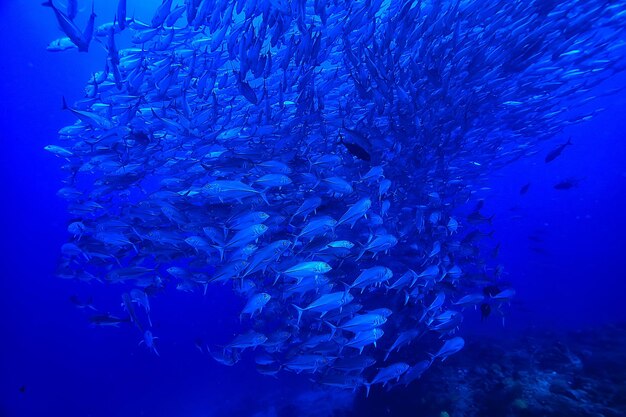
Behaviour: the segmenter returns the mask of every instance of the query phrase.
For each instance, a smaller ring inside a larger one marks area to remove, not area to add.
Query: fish
[[[390,355],[394,351],[400,351],[401,347],[405,346],[409,344],[416,338],[420,335],[420,331],[417,329],[409,329],[398,334],[397,338],[388,350],[383,360],[386,362]]]
[[[336,227],[344,223],[350,224],[351,227],[354,227],[356,221],[365,216],[367,212],[370,208],[372,203],[369,198],[364,198],[351,205],[349,209],[336,221]]]
[[[572,145],[571,138],[570,136],[566,142],[558,146],[549,152],[546,156],[544,161],[547,163],[551,162],[561,155],[564,150],[567,146]]]
[[[373,252],[375,257],[378,252],[383,252],[388,253],[388,251],[398,243],[398,239],[395,236],[388,234],[376,236],[372,239],[362,247],[361,251],[354,261],[358,261],[367,252]]]
[[[248,333],[241,334],[236,337],[225,347],[228,349],[240,349],[242,351],[247,348],[255,348],[258,346],[263,344],[268,338],[264,334],[253,331],[246,332]]]
[[[464,307],[471,306],[475,306],[482,303],[484,299],[485,298],[483,294],[479,293],[475,293],[471,294],[468,294],[462,297],[455,302],[452,302],[453,305]]]
[[[92,34],[95,15],[93,12],[93,3],[92,6],[92,13],[86,27],[85,33],[79,29],[73,21],[73,17],[67,15],[57,8],[51,0],[49,0],[42,3],[43,6],[50,7],[53,11],[60,28],[77,48],[79,52],[88,52]],[[69,7],[70,11],[74,12],[73,8]]]
[[[73,21],[76,16],[78,11],[78,1],[76,0],[67,0],[66,11],[66,13],[69,19]]]
[[[262,312],[263,307],[270,301],[271,295],[267,293],[260,293],[254,295],[249,298],[240,315],[241,318],[244,314],[248,314],[251,320],[256,312]]]
[[[107,314],[100,315],[95,315],[90,317],[89,320],[93,325],[100,326],[109,326],[118,327],[122,323],[130,321],[130,318],[124,319],[114,316]]]
[[[363,351],[366,346],[372,345],[376,347],[377,340],[384,336],[384,332],[381,328],[375,328],[370,330],[360,332],[355,334],[353,338],[345,342],[342,346],[350,347],[358,350],[360,355]]]
[[[160,356],[158,351],[154,342],[158,337],[153,336],[152,332],[149,330],[145,330],[143,334],[143,338],[140,342],[140,344],[145,344],[145,345],[148,349],[150,351],[156,355],[156,356]]]
[[[80,300],[77,295],[73,295],[69,297],[70,302],[77,307],[77,308],[82,309],[88,308],[92,310],[97,311],[93,304],[93,298],[91,297],[84,301]]]
[[[326,322],[331,328],[331,339],[337,330],[338,329],[351,332],[355,334],[364,331],[371,330],[383,325],[388,320],[385,316],[377,314],[367,313],[368,314],[356,315],[346,322],[336,326],[328,322]]]
[[[582,180],[575,178],[571,177],[554,184],[553,188],[557,190],[569,190],[573,188],[577,188],[581,181]]]
[[[350,154],[359,159],[367,162],[371,162],[371,156],[369,152],[361,146],[359,144],[347,142],[344,141],[343,136],[340,135],[340,142],[346,149]]]
[[[282,272],[282,274],[292,278],[296,278],[299,282],[302,278],[310,277],[324,274],[332,270],[331,266],[325,262],[317,261],[312,262],[303,262],[293,266],[289,268]]]
[[[431,365],[433,361],[427,360],[423,360],[418,362],[412,366],[402,375],[401,380],[404,385],[407,386],[417,379],[419,379],[422,375]]]
[[[464,347],[465,343],[464,339],[461,337],[456,337],[446,340],[439,350],[433,354],[430,355],[432,360],[439,359],[443,362],[450,356],[460,351]]]
[[[96,312],[92,324],[137,327],[149,354],[158,354],[152,333],[159,324],[152,296],[171,297],[171,287],[192,303],[191,293],[235,297],[234,309],[220,309],[218,321],[241,315],[236,335],[215,334],[209,342],[195,345],[225,366],[251,366],[260,373],[281,378],[285,372],[299,373],[318,384],[354,390],[380,384],[393,388],[409,384],[463,348],[466,340],[454,335],[470,314],[486,319],[494,308],[505,316],[515,295],[513,286],[503,283],[499,243],[492,240],[498,226],[483,210],[489,201],[485,180],[504,167],[538,153],[542,144],[567,128],[587,122],[601,112],[594,98],[611,93],[603,85],[626,67],[620,64],[626,45],[619,40],[626,24],[626,4],[599,1],[523,2],[508,8],[497,2],[357,2],[348,7],[332,2],[239,1],[162,0],[147,9],[148,21],[128,17],[126,0],[117,0],[116,16],[97,26],[94,5],[82,31],[73,20],[75,2],[60,10],[56,2],[46,1],[62,31],[47,49],[93,53],[92,42],[105,46],[106,59],[91,70],[82,96],[72,103],[63,98],[63,109],[74,116],[45,149],[65,176],[57,193],[67,208],[66,241],[60,246],[59,278],[86,281],[122,296],[111,306],[104,297],[94,297]],[[556,159],[571,143],[570,139],[546,155],[546,163]],[[581,180],[565,179],[556,189],[572,189]],[[575,116],[563,116],[577,102],[586,103]],[[92,310],[83,300],[74,300],[84,310]],[[520,196],[528,193],[529,183],[519,188]]]
[[[355,298],[348,292],[334,292],[332,293],[324,294],[305,307],[300,307],[294,304],[291,305],[297,310],[298,315],[297,324],[300,323],[303,312],[308,311],[321,312],[320,318],[324,316],[328,312],[332,310],[341,308],[352,301]]]
[[[528,191],[530,187],[531,183],[526,183],[521,187],[519,192],[520,194],[521,195],[525,195]]]
[[[299,355],[286,361],[284,367],[297,373],[304,372],[310,372],[315,373],[321,368],[327,367],[332,360],[325,356],[312,354],[310,355]]]
[[[137,288],[132,288],[129,293],[131,301],[138,304],[143,308],[145,313],[146,313],[149,325],[152,326],[152,323],[150,317],[150,305],[148,296],[145,291]]]
[[[137,315],[133,305],[132,300],[129,293],[122,293],[122,304],[125,310],[128,314],[131,322],[138,328],[140,332],[144,332],[143,327]]]
[[[126,22],[127,4],[127,0],[118,0],[118,2],[116,12],[116,18],[117,24],[120,30],[124,30],[126,27]]]
[[[393,276],[393,272],[389,268],[381,266],[375,266],[362,271],[360,275],[355,279],[350,288],[361,288],[362,292],[366,289],[365,288],[371,285],[379,285],[384,282],[388,282]]]
[[[388,382],[394,379],[399,380],[400,378],[410,367],[407,363],[399,362],[380,369],[373,379],[369,383],[365,383],[366,389],[366,396],[369,396],[371,385],[382,383],[384,387]]]
[[[235,349],[225,348],[220,351],[211,350],[207,345],[207,351],[215,361],[223,365],[232,366],[236,364],[240,359],[240,353]]]
[[[61,37],[50,42],[46,48],[48,51],[55,52],[65,51],[70,49],[77,48],[76,44],[68,37]]]

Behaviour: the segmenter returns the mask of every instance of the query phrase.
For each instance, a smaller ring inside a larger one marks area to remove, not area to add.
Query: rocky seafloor
[[[497,340],[483,337],[466,344],[465,349],[442,364],[438,364],[406,390],[374,390],[367,401],[357,397],[354,410],[348,416],[480,417],[626,417],[626,324],[568,332],[540,331],[528,331],[516,338]]]

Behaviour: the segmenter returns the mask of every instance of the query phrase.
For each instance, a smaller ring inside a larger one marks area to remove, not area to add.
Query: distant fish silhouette
[[[525,195],[528,191],[531,184],[530,182],[521,187],[519,192],[521,196],[522,195]]]
[[[557,190],[568,190],[574,188],[578,186],[581,180],[579,179],[573,178],[569,178],[555,184],[553,187]]]
[[[563,151],[568,145],[572,145],[571,138],[569,138],[568,141],[560,145],[548,153],[545,158],[545,162],[548,163],[560,156]]]

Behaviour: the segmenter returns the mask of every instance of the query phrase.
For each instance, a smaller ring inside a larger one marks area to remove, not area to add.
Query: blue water
[[[65,281],[55,276],[61,245],[67,240],[67,205],[55,195],[63,177],[57,160],[42,149],[55,141],[58,128],[74,122],[73,116],[61,110],[61,96],[73,101],[80,98],[86,79],[104,63],[105,52],[98,47],[88,54],[46,52],[45,45],[60,34],[50,10],[23,2],[1,2],[0,7],[3,63],[0,67],[0,180],[2,187],[0,230],[0,416],[142,416],[271,415],[272,411],[290,403],[293,415],[302,415],[307,408],[326,416],[326,409],[349,409],[366,401],[362,393],[320,393],[307,378],[285,373],[278,379],[257,375],[250,357],[233,367],[223,367],[195,348],[194,339],[223,340],[233,336],[240,308],[226,290],[209,291],[208,295],[175,293],[153,300],[153,322],[160,337],[160,358],[141,348],[136,330],[123,326],[118,329],[90,327],[86,316],[67,300],[71,295],[92,296],[103,304],[115,305],[120,294],[108,287]],[[503,325],[499,317],[481,322],[479,314],[467,318],[462,327],[467,345],[487,334],[504,340],[534,326],[558,331],[603,326],[625,321],[626,273],[624,267],[626,213],[626,95],[599,98],[590,108],[602,107],[606,110],[589,122],[570,128],[543,145],[541,152],[493,173],[479,196],[485,199],[485,212],[494,215],[495,241],[501,242],[500,259],[517,294]],[[545,154],[571,136],[573,144],[555,162],[544,164]],[[569,176],[584,178],[578,188],[566,191],[553,190],[553,184]],[[145,16],[155,6],[146,1],[132,4],[137,17]],[[110,2],[95,1],[98,14],[109,17]],[[625,85],[626,78],[620,75],[601,88]],[[530,181],[529,193],[520,196],[519,188]],[[530,241],[530,235],[541,236],[542,242]]]

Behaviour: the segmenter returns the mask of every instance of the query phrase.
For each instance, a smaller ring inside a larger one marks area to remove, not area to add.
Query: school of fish
[[[595,87],[624,69],[626,3],[601,0],[564,1],[394,0],[339,1],[335,0],[163,0],[148,22],[127,16],[125,0],[120,0],[115,19],[98,27],[93,7],[85,29],[74,24],[78,8],[75,0],[62,5],[56,0],[43,3],[52,9],[64,36],[50,43],[47,49],[88,51],[96,43],[107,50],[106,63],[87,82],[84,99],[62,106],[77,117],[76,122],[59,130],[59,143],[45,148],[61,159],[67,179],[57,194],[66,200],[71,217],[58,274],[64,278],[113,284],[122,293],[120,315],[98,314],[90,318],[95,325],[136,325],[146,347],[158,355],[150,314],[150,297],[167,295],[166,288],[207,293],[215,285],[228,286],[240,296],[242,333],[209,350],[218,362],[233,366],[246,354],[253,355],[259,373],[300,372],[324,385],[352,389],[411,384],[434,364],[461,350],[466,342],[456,333],[466,314],[501,312],[516,292],[502,280],[490,220],[474,196],[496,168],[537,152],[540,144],[571,125],[591,119],[600,109],[588,109],[597,95],[615,93]],[[122,35],[133,44],[120,49]],[[74,299],[77,306],[96,308]]]

